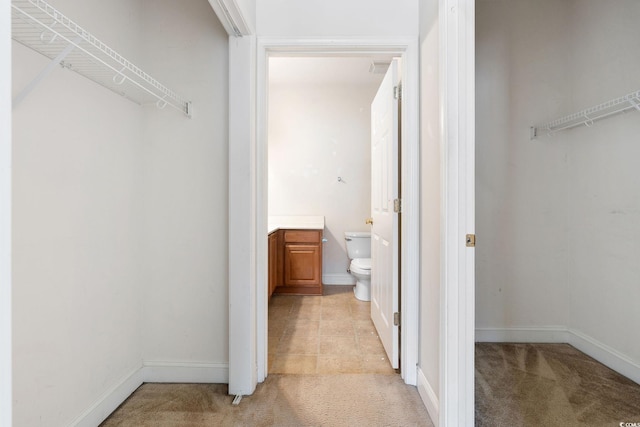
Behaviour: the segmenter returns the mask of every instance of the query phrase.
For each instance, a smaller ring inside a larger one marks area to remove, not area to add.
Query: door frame
[[[400,271],[401,279],[401,335],[400,339],[401,375],[406,384],[416,385],[419,343],[419,236],[420,177],[419,170],[419,63],[418,40],[411,38],[362,39],[344,38],[322,40],[316,39],[283,39],[257,38],[257,104],[256,173],[257,197],[255,209],[252,213],[256,222],[256,249],[257,293],[256,297],[257,321],[257,380],[262,383],[267,375],[267,313],[268,307],[267,272],[268,258],[267,225],[268,208],[267,165],[268,65],[268,57],[273,56],[324,56],[337,55],[346,56],[369,55],[380,53],[397,55],[402,58],[402,70],[401,77],[403,84],[401,131],[401,172],[402,222],[400,251],[401,255]]]
[[[407,80],[415,90],[405,90],[405,102],[411,98],[410,106],[406,106],[405,125],[414,132],[405,131],[415,149],[413,160],[402,172],[418,176],[418,50],[417,40],[362,40],[345,38],[340,40],[260,40],[260,55],[256,53],[256,35],[229,38],[229,305],[229,394],[253,394],[258,381],[262,382],[266,375],[266,266],[267,250],[266,219],[266,154],[264,144],[266,101],[266,51],[280,49],[310,53],[335,50],[343,52],[373,51],[377,48],[404,52],[409,71]],[[464,244],[465,233],[475,233],[475,98],[475,0],[438,0],[439,76],[439,96],[433,101],[439,104],[441,129],[439,136],[441,151],[441,238],[440,245],[441,261],[439,346],[439,392],[433,393],[432,420],[441,427],[472,425],[474,413],[474,252]],[[407,311],[407,293],[403,292],[403,311],[404,333],[413,337],[413,346],[418,344],[418,234],[403,244],[403,254],[412,258],[411,276],[405,273],[406,258],[401,269],[406,284],[415,283]],[[403,220],[418,223],[418,185],[403,193],[405,199]],[[414,383],[418,348],[406,349],[408,341],[404,340],[402,348],[407,383]],[[256,85],[260,85],[260,97],[256,93]],[[256,137],[262,138],[262,144],[256,144]],[[256,123],[256,110],[261,113]],[[408,354],[412,362],[404,360]],[[410,153],[405,149],[403,157]]]
[[[440,328],[439,407],[438,423],[440,427],[474,425],[475,418],[474,373],[475,325],[475,247],[466,247],[466,234],[475,234],[475,0],[439,0],[439,74],[441,134],[441,215],[441,249]]]

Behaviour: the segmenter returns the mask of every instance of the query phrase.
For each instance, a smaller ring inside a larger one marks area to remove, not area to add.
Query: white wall
[[[491,0],[478,2],[476,13],[477,138],[476,177],[477,265],[476,328],[499,330],[507,328],[560,326],[568,324],[567,253],[567,179],[566,144],[557,138],[529,141],[529,128],[534,122],[565,113],[570,105],[567,93],[571,77],[567,69],[568,3],[554,0],[526,1]]]
[[[255,34],[256,22],[256,0],[236,0],[240,10],[241,10],[244,18],[246,22],[253,34]]]
[[[439,60],[440,27],[438,17],[439,11],[438,2],[423,2],[420,7],[420,48],[421,62],[420,66],[421,84],[420,116],[421,142],[420,164],[421,178],[420,223],[421,241],[420,264],[420,345],[419,368],[423,378],[419,374],[418,389],[426,405],[432,420],[437,423],[439,418],[440,331],[440,292],[441,276],[440,272],[441,258],[440,254],[441,240],[441,140]]]
[[[12,308],[11,287],[12,289],[11,270],[11,159],[11,52],[10,27],[10,1],[0,1],[0,378],[4,379],[0,383],[0,425],[12,426],[12,342],[11,338]]]
[[[635,113],[609,118],[595,124],[528,141],[527,127],[587,108],[638,89],[640,31],[635,23],[640,15],[640,6],[636,1],[624,0],[604,4],[595,0],[549,1],[492,1],[479,1],[477,18],[478,50],[478,176],[478,272],[477,324],[484,338],[567,341],[638,381],[640,377],[640,344],[629,335],[640,326],[634,303],[639,298],[637,261],[640,251],[638,218],[640,205],[637,195],[640,182],[635,161],[640,151],[636,140],[640,127]],[[544,331],[547,326],[566,333],[554,336]],[[523,326],[531,330],[512,331]]]
[[[227,284],[227,120],[228,38],[206,0],[194,0],[178,4],[168,1],[124,1],[90,4],[59,0],[56,6],[173,90],[193,101],[194,117],[190,120],[174,110],[140,107],[74,73],[57,68],[13,112],[14,137],[13,262],[15,291],[13,301],[14,425],[68,425],[75,422],[92,424],[114,407],[141,381],[226,381],[228,357]],[[17,93],[48,63],[46,59],[14,42],[13,71],[13,94]]]
[[[141,277],[139,250],[141,217],[140,195],[143,130],[143,111],[140,107],[70,71],[57,68],[13,111],[13,290],[14,426],[68,425],[107,391],[142,365],[139,288]],[[115,47],[127,40],[122,52],[131,57],[138,53],[137,34],[138,4],[125,0],[106,3],[59,0],[54,5],[87,28],[96,28],[99,36]],[[13,96],[47,65],[47,59],[13,42]]]
[[[349,264],[344,239],[344,231],[369,231],[369,226],[364,223],[371,213],[370,196],[371,175],[370,156],[370,104],[377,90],[377,85],[319,84],[311,82],[292,84],[270,84],[269,92],[269,215],[323,215],[325,219],[324,237],[328,239],[323,248],[323,275],[326,282],[337,281],[342,284],[353,283],[351,276],[346,272]]]
[[[227,161],[228,37],[206,0],[195,0],[177,3],[169,0],[145,0],[141,3],[145,10],[143,44],[150,47],[142,58],[147,68],[154,70],[158,80],[172,83],[171,88],[193,102],[193,118],[189,119],[172,111],[150,109],[145,117],[144,167],[141,171],[144,189],[141,201],[144,219],[141,249],[145,276],[142,294],[143,305],[142,324],[145,362],[199,362],[226,365],[228,361],[228,293],[227,223],[228,173]]]
[[[640,366],[640,344],[635,333],[640,327],[637,303],[640,299],[640,265],[640,177],[636,160],[640,157],[638,137],[640,130],[640,112],[626,114],[596,122],[595,126],[578,128],[558,136],[566,140],[568,148],[568,224],[569,260],[568,267],[570,327],[624,354]],[[615,98],[640,89],[640,29],[637,24],[640,13],[640,3],[632,0],[619,0],[605,4],[596,0],[572,0],[571,7],[570,61],[572,112]],[[640,372],[637,372],[636,381],[640,380]]]
[[[352,0],[348,1],[332,0],[310,0],[302,2],[295,0],[257,0],[257,35],[278,37],[295,35],[313,37],[373,36],[379,37],[390,36],[414,36],[418,34],[417,10],[418,6],[418,0],[375,1],[367,0]]]

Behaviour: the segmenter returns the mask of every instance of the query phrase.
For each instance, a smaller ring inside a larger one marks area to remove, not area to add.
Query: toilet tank
[[[345,232],[345,242],[349,259],[364,258],[371,258],[371,232]]]

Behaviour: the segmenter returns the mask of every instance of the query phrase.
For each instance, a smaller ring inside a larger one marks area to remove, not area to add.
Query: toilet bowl
[[[348,256],[351,260],[348,272],[355,278],[356,282],[354,289],[354,294],[357,299],[364,301],[370,301],[371,297],[371,249],[370,244],[371,238],[369,232],[345,232],[345,240]]]
[[[354,288],[354,294],[356,298],[362,301],[370,301],[371,297],[371,258],[356,258],[351,261],[349,270],[351,275],[356,278],[356,284]]]

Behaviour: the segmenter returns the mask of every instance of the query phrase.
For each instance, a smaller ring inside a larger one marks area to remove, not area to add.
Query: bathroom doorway
[[[269,232],[277,228],[273,224],[299,223],[315,218],[323,218],[322,266],[321,279],[325,289],[323,296],[275,295],[268,300],[268,373],[394,373],[371,319],[370,302],[359,301],[353,294],[354,277],[349,272],[349,263],[344,238],[344,232],[371,231],[366,221],[371,215],[371,105],[394,55],[385,54],[348,56],[273,56],[268,58],[268,111],[267,120],[268,196]],[[269,279],[276,273],[274,263],[270,262]],[[269,240],[269,252],[272,257],[272,239],[272,234]]]
[[[320,41],[258,40],[256,62],[257,77],[256,96],[256,139],[254,152],[256,176],[256,204],[249,206],[251,215],[255,218],[256,233],[255,238],[256,310],[255,359],[257,366],[256,379],[259,383],[267,377],[267,313],[268,303],[267,280],[268,271],[267,236],[267,178],[268,174],[267,159],[267,113],[268,61],[269,57],[304,56],[368,56],[380,54],[401,57],[404,65],[401,74],[405,92],[401,102],[403,116],[401,125],[402,143],[400,162],[402,166],[401,180],[403,226],[401,234],[401,261],[399,267],[403,281],[400,312],[401,332],[401,375],[406,384],[417,385],[418,379],[419,277],[419,195],[420,181],[418,171],[419,158],[418,63],[418,44],[413,40],[400,38],[392,40],[333,40],[329,43]],[[251,321],[245,322],[245,317],[238,317],[236,331],[246,326],[251,329]],[[253,292],[250,286],[246,291]],[[236,336],[232,330],[231,337]]]
[[[269,57],[269,82],[267,130],[268,140],[268,217],[315,216],[324,218],[323,266],[322,281],[326,286],[355,284],[354,279],[348,272],[349,265],[344,238],[345,231],[371,231],[366,221],[371,215],[371,104],[391,60],[389,56],[331,57]]]

